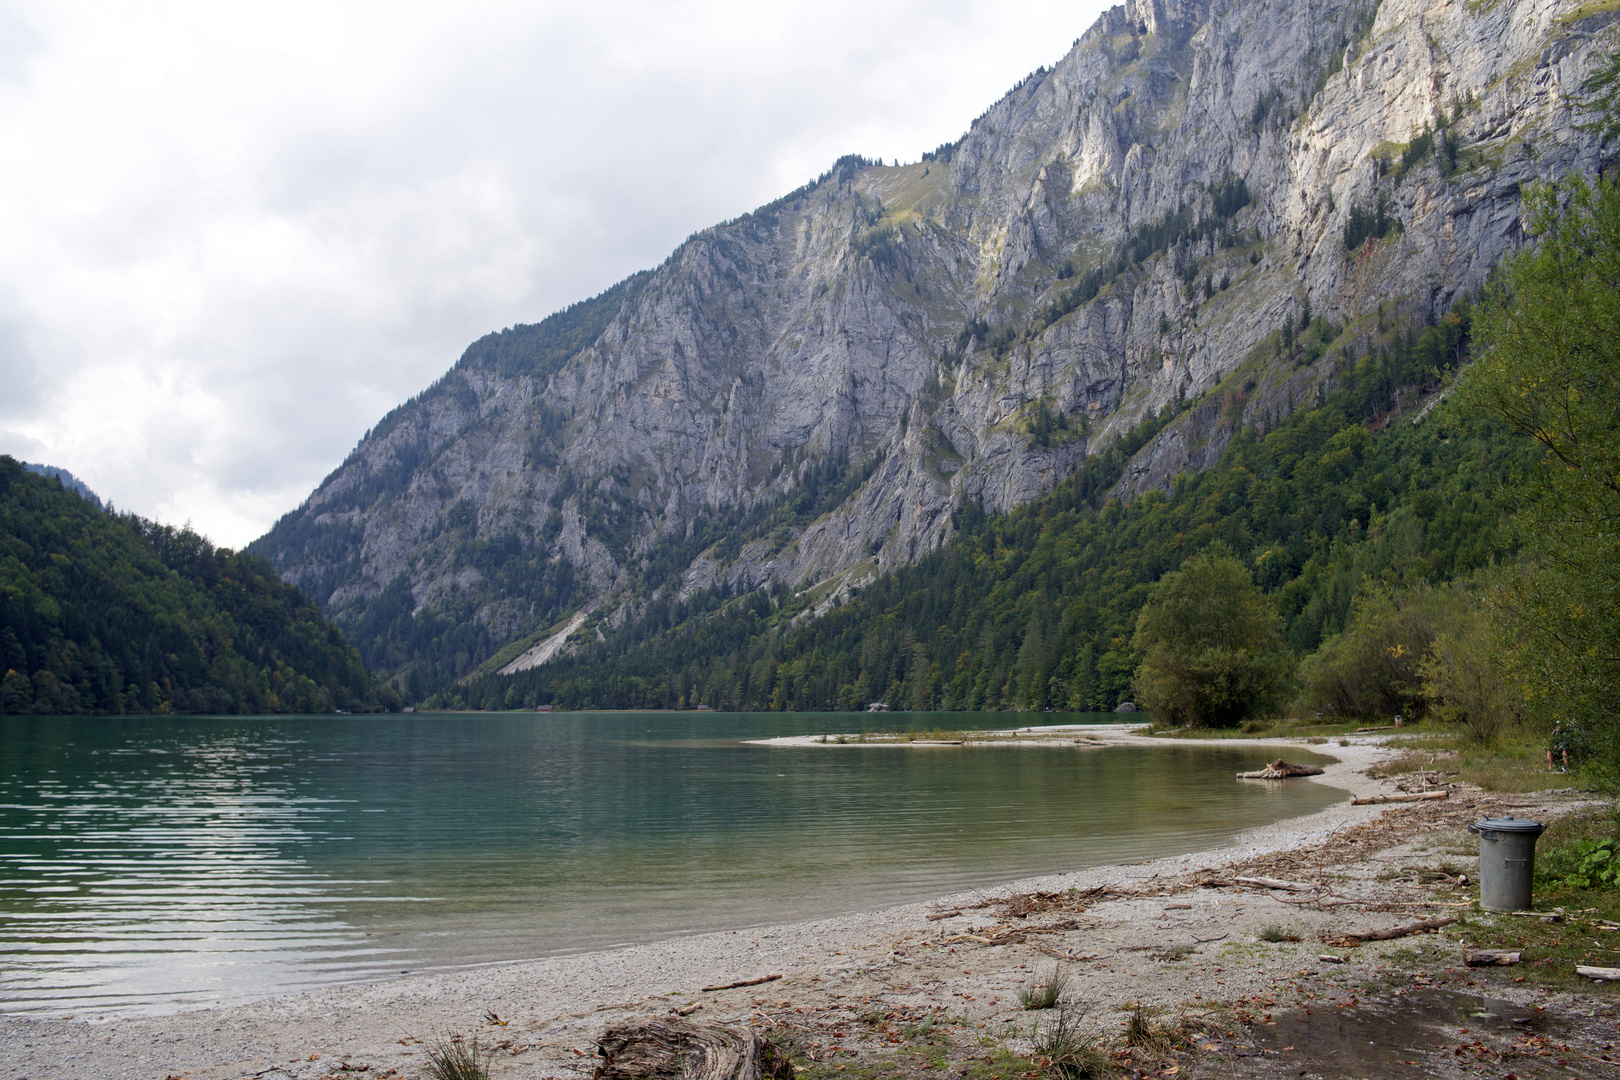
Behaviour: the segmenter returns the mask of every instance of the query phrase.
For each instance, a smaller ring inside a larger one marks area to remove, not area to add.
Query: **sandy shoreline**
[[[92,1023],[10,1017],[0,1024],[0,1079],[296,1076],[420,1074],[424,1059],[416,1040],[476,1031],[504,1048],[493,1065],[495,1077],[588,1077],[595,1037],[608,1024],[698,1004],[697,1018],[770,1024],[837,1025],[856,1002],[914,1014],[948,1015],[959,1027],[1014,1041],[1028,1025],[1015,996],[1039,967],[1061,963],[1075,989],[1105,1015],[1123,1001],[1182,1008],[1197,998],[1232,1000],[1273,992],[1280,973],[1314,963],[1320,944],[1268,945],[1237,963],[1231,950],[1251,947],[1262,927],[1284,922],[1302,929],[1346,921],[1344,914],[1293,906],[1267,892],[1199,887],[1197,877],[1239,863],[1281,858],[1398,830],[1365,827],[1382,820],[1415,822],[1440,803],[1354,807],[1347,799],[1315,814],[1250,830],[1221,848],[1130,865],[1101,867],[1007,883],[1002,888],[810,922],[700,935],[610,950],[415,976],[229,1006]],[[1389,754],[1373,737],[1355,737],[1330,746],[1287,740],[1213,740],[1220,745],[1298,747],[1339,759],[1314,780],[1359,795],[1393,790],[1363,771]],[[1029,930],[1037,939],[995,941],[1009,926],[1030,924],[984,903],[988,897],[1069,890],[1097,897],[1074,918]],[[1160,742],[1115,727],[1085,727],[1085,734],[1111,742]],[[1344,878],[1332,887],[1353,892],[1358,875],[1328,858],[1326,875]],[[766,984],[709,993],[701,988],[771,975],[782,977]],[[1376,961],[1382,946],[1364,946],[1344,972]],[[1491,802],[1472,795],[1473,803],[1452,808],[1454,816]]]

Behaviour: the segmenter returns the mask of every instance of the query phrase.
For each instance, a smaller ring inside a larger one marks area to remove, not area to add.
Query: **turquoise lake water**
[[[1028,719],[1006,714],[854,714],[572,713],[269,718],[0,718],[0,1011],[56,1014],[167,1010],[457,965],[515,959],[859,910],[1037,874],[1198,850],[1259,824],[1314,811],[1343,796],[1322,783],[1241,784],[1232,773],[1264,766],[1264,750],[1178,746],[981,748],[867,746],[761,747],[743,739],[829,732],[1008,726]],[[1050,713],[1050,723],[1088,720]]]

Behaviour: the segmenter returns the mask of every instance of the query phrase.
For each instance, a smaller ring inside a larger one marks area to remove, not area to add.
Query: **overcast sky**
[[[299,503],[388,409],[428,385],[481,333],[540,318],[663,259],[686,235],[792,190],[846,152],[908,161],[950,139],[1029,71],[1060,58],[1103,9],[1101,0],[781,0],[748,4],[671,0],[298,2],[0,2],[0,453],[68,468],[121,508],[172,523],[189,521],[223,545],[242,546]]]

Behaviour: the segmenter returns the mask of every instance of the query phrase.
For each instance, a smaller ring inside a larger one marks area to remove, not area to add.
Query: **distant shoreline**
[[[918,738],[902,732],[830,733],[742,740],[749,745],[786,747],[863,746],[931,747],[952,746],[1122,745],[1134,740],[1128,737],[1150,725],[1146,722],[1108,724],[1066,724],[999,729],[964,730],[962,739],[938,739]],[[1089,737],[1083,741],[1072,737],[1081,731]],[[1217,740],[1220,745],[1233,745],[1233,740]],[[1153,745],[1168,745],[1157,741]]]

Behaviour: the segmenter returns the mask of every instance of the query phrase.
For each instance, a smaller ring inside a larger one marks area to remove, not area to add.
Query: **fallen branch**
[[[952,910],[950,911],[928,914],[925,917],[927,921],[938,921],[950,918],[962,916],[961,910]]]
[[[1413,934],[1436,930],[1459,921],[1455,915],[1441,918],[1422,920],[1385,930],[1345,935],[1328,943],[1340,947],[1353,947],[1368,941],[1377,941],[1392,940]]]
[[[1450,790],[1435,791],[1394,795],[1382,795],[1351,799],[1352,806],[1423,801],[1448,798]]]
[[[1094,960],[1098,958],[1096,954],[1074,954],[1036,943],[1033,947],[1038,951],[1054,958],[1078,963]]]
[[[1378,906],[1385,902],[1367,901],[1360,901],[1340,898],[1334,899],[1316,895],[1311,895],[1295,898],[1278,894],[1274,892],[1268,894],[1270,898],[1278,902],[1294,906],[1314,906],[1323,910],[1340,906]]]
[[[1324,769],[1315,766],[1292,764],[1280,758],[1272,762],[1264,770],[1236,773],[1239,779],[1280,779],[1307,776],[1321,775]]]
[[[1235,883],[1287,891],[1298,892],[1313,891],[1317,889],[1316,885],[1312,884],[1288,881],[1265,877],[1250,877],[1240,876],[1235,879]]]
[[[1465,955],[1465,962],[1467,966],[1474,967],[1497,966],[1510,966],[1520,963],[1522,955],[1520,951],[1497,950],[1466,950]]]
[[[774,974],[756,978],[731,982],[725,984],[703,987],[701,992],[713,992],[736,988],[758,985],[782,979],[784,975]]]
[[[1578,965],[1575,974],[1594,979],[1609,981],[1620,981],[1620,968],[1613,968]]]

